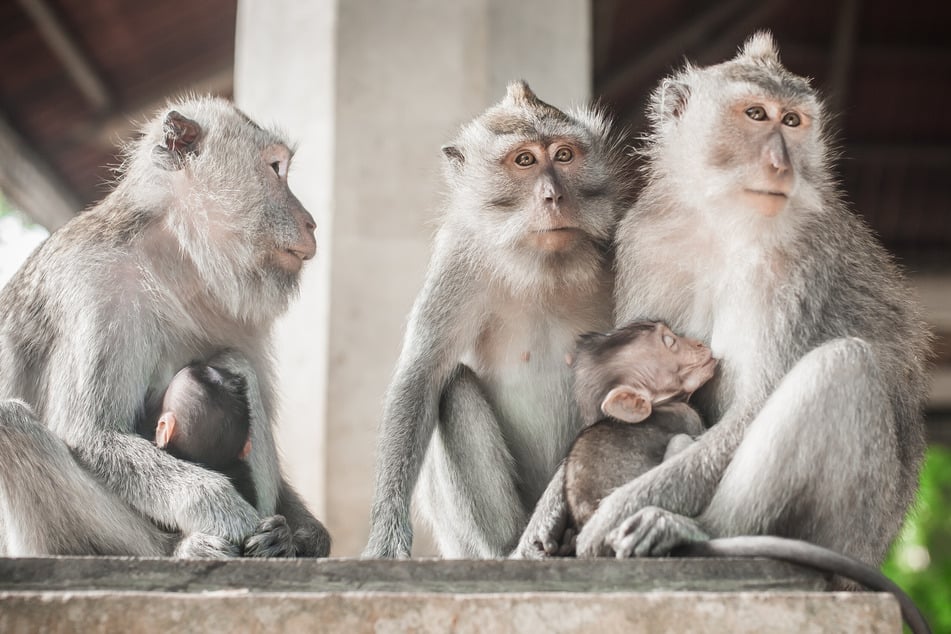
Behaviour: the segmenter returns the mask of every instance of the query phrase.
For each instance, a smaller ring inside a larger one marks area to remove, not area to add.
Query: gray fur
[[[757,34],[735,60],[707,68],[688,67],[662,83],[653,100],[645,189],[618,229],[617,321],[621,323],[644,318],[664,320],[676,331],[709,342],[720,363],[719,375],[695,400],[706,420],[716,423],[696,443],[608,496],[578,537],[578,554],[660,555],[678,543],[711,535],[773,534],[806,540],[878,565],[893,540],[914,497],[924,446],[922,412],[925,395],[929,334],[895,264],[862,221],[846,208],[834,183],[821,103],[807,82],[783,69],[769,34]],[[782,131],[789,154],[791,189],[785,209],[771,218],[744,210],[732,190],[760,166],[761,147],[727,111],[729,102],[744,97],[769,99],[807,115],[811,126]]]
[[[0,496],[5,554],[208,555],[219,546],[231,554],[247,540],[274,537],[275,526],[266,518],[280,512],[290,525],[306,533],[306,543],[289,543],[286,537],[254,554],[278,554],[292,549],[300,554],[327,555],[327,533],[281,476],[272,430],[275,408],[269,338],[272,325],[297,290],[297,270],[275,264],[313,255],[313,220],[270,164],[278,160],[283,170],[291,154],[280,137],[255,125],[231,104],[219,99],[188,99],[172,104],[143,128],[141,139],[129,149],[116,188],[103,201],[65,225],[38,248],[0,294],[0,397],[23,399],[35,414],[13,401],[0,405]],[[242,499],[223,475],[176,459],[134,432],[148,412],[154,412],[174,371],[197,359],[241,375],[247,382],[253,449],[249,458],[258,502],[256,509]]]
[[[420,509],[430,522],[444,555],[482,557],[505,555],[511,548],[580,424],[570,394],[570,373],[564,358],[579,333],[609,325],[612,311],[610,264],[613,233],[624,196],[618,188],[628,181],[629,159],[622,140],[601,112],[587,108],[565,113],[539,101],[523,82],[512,84],[504,100],[464,127],[456,141],[444,149],[449,196],[427,278],[411,312],[400,359],[386,399],[378,446],[376,487],[366,557],[409,557],[412,541],[409,502],[421,470]],[[568,250],[549,254],[525,247],[525,238],[535,224],[555,217],[535,191],[526,189],[501,166],[508,155],[525,143],[548,143],[565,137],[583,149],[583,159],[563,182],[567,202],[584,235]],[[513,347],[510,358],[498,338],[509,337]]]

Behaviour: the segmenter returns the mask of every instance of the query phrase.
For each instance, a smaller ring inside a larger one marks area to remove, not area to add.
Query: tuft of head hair
[[[754,63],[775,64],[780,64],[779,52],[773,36],[771,32],[767,30],[762,30],[751,35],[739,50],[737,58],[745,58]]]

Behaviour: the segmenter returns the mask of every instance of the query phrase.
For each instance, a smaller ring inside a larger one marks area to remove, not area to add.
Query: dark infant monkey
[[[257,499],[249,465],[245,460],[251,452],[250,425],[250,413],[247,396],[247,384],[243,377],[227,370],[200,363],[192,363],[182,369],[173,377],[163,397],[162,410],[155,429],[155,441],[157,446],[166,450],[177,458],[198,464],[226,475],[238,491],[250,504],[255,505]]]
[[[608,333],[589,333],[581,336],[572,362],[575,378],[575,395],[585,426],[573,444],[565,461],[565,495],[574,529],[579,530],[593,513],[601,499],[613,490],[661,463],[667,457],[683,449],[705,430],[698,413],[686,402],[690,395],[713,376],[717,364],[708,346],[697,340],[677,336],[664,323],[641,321],[618,328]]]

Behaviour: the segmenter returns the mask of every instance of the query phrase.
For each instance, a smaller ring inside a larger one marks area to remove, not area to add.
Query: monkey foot
[[[710,538],[693,519],[667,511],[657,507],[645,507],[623,522],[620,526],[609,533],[607,537],[607,542],[615,552],[617,558],[640,557],[654,557],[667,555],[674,548],[687,542],[705,541]]]

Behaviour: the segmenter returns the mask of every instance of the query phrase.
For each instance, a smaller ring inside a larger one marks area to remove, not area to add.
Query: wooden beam
[[[95,111],[100,112],[111,109],[113,101],[105,82],[97,70],[94,63],[85,53],[46,0],[18,0],[20,5],[33,21],[45,41],[62,63],[71,79]]]
[[[79,209],[80,204],[72,191],[63,184],[52,169],[34,152],[2,115],[0,115],[0,189],[15,207],[46,228],[51,232],[72,218]]]
[[[682,28],[671,34],[663,36],[659,45],[637,57],[635,61],[621,67],[611,77],[607,78],[600,90],[601,94],[609,98],[641,85],[668,70],[671,63],[682,58],[686,51],[693,49],[703,42],[715,28],[756,3],[745,0],[729,0],[715,5],[689,22]]]
[[[830,112],[839,113],[847,102],[849,78],[853,63],[859,9],[857,0],[841,0],[831,55],[831,66],[829,72],[829,79],[826,89],[828,95],[827,104]]]

